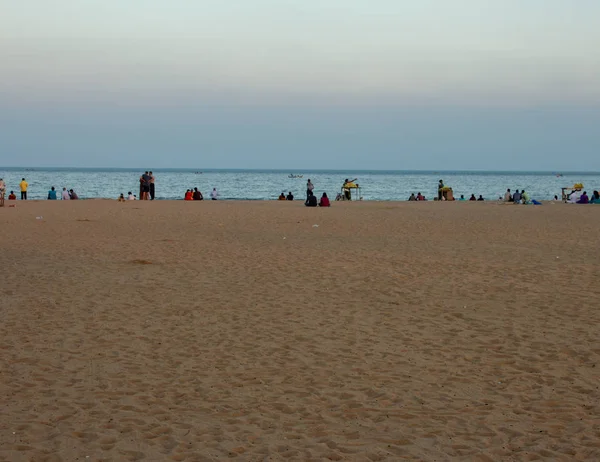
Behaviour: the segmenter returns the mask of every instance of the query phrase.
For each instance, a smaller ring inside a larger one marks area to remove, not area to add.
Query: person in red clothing
[[[185,194],[184,200],[188,201],[192,201],[193,199],[193,195],[192,191],[188,189]]]
[[[330,202],[328,197],[326,193],[323,193],[323,194],[320,200],[319,205],[321,207],[330,207]]]
[[[16,194],[15,196],[14,191],[11,191],[8,197],[8,200],[16,200]]]

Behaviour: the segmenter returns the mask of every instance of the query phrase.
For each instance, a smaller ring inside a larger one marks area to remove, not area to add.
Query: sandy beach
[[[469,461],[600,460],[600,240],[600,207],[549,203],[541,207],[475,203],[336,203],[329,209],[308,209],[299,202],[125,202],[94,200],[22,202],[0,209],[2,279],[0,287],[0,461],[207,461],[233,458],[241,461],[384,460]]]

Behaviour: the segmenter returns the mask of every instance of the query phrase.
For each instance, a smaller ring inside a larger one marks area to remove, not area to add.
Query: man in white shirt
[[[62,200],[70,200],[70,196],[69,193],[66,188],[63,188],[62,195]]]
[[[210,195],[212,201],[213,200],[217,200],[217,199],[219,195],[216,189],[217,188],[213,188],[213,189]]]
[[[570,194],[569,199],[569,203],[577,203],[579,200],[582,194],[581,190],[579,189],[577,189]]]
[[[129,192],[128,195],[127,201],[128,200],[135,200],[135,196],[131,193],[133,192]]]

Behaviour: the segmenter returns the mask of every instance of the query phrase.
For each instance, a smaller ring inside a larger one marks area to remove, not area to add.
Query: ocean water
[[[332,199],[339,192],[345,178],[356,179],[361,187],[360,194],[364,200],[390,201],[407,200],[410,194],[420,192],[430,199],[437,195],[437,183],[442,178],[445,184],[452,187],[456,198],[462,194],[468,199],[471,194],[481,195],[487,200],[496,200],[508,189],[526,189],[534,199],[549,200],[561,193],[561,187],[571,186],[576,183],[583,183],[587,191],[600,190],[600,172],[562,173],[563,177],[551,172],[486,172],[452,171],[441,172],[429,171],[299,171],[263,170],[207,170],[200,172],[189,169],[155,169],[157,199],[182,199],[186,190],[197,186],[206,198],[214,186],[218,189],[221,200],[274,200],[282,192],[292,191],[297,198],[301,199],[305,196],[306,182],[310,178],[314,184],[317,196],[326,191]],[[97,198],[117,198],[120,193],[126,194],[130,191],[139,195],[139,177],[143,171],[135,169],[5,168],[0,167],[0,177],[6,181],[8,191],[13,190],[18,194],[20,181],[24,176],[29,183],[28,199],[46,199],[48,191],[52,185],[59,191],[64,187],[75,190],[82,199]],[[288,178],[291,173],[303,175],[303,178]]]

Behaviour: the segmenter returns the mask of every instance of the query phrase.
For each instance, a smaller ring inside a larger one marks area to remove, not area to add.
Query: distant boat
[[[203,174],[203,172],[199,171],[201,172],[196,171],[198,172],[195,172],[195,174]]]
[[[303,175],[297,175],[291,174],[287,177],[292,179],[297,178],[303,178]]]

